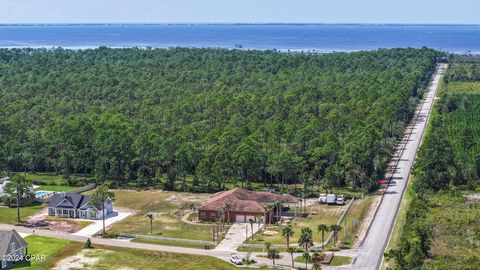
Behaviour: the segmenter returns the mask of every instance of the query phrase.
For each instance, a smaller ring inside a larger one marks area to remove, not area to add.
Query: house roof
[[[290,195],[283,195],[267,192],[257,192],[238,188],[230,190],[216,193],[211,197],[208,200],[205,204],[199,207],[199,210],[210,211],[218,211],[224,208],[228,202],[232,206],[230,211],[243,212],[256,212],[254,213],[264,212],[264,208],[266,205],[281,201],[285,203],[297,203],[299,199]]]
[[[16,248],[24,248],[28,246],[28,243],[14,230],[0,230],[0,257],[7,254],[10,244],[14,241],[20,245],[21,246],[16,246]]]
[[[61,208],[70,208],[75,209],[86,210],[91,207],[89,203],[90,201],[90,197],[82,194],[72,193],[58,193],[53,195],[49,202],[48,207]],[[101,204],[95,204],[95,208],[98,210],[102,210],[103,208]]]

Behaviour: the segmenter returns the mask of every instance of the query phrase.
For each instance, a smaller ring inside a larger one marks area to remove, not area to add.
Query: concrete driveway
[[[77,232],[72,235],[74,235],[86,237],[91,237],[95,234],[99,232],[103,229],[103,222],[100,218],[100,220],[94,220],[92,224],[89,225]],[[124,219],[132,214],[131,212],[122,212],[118,211],[120,212],[114,212],[105,218],[105,227],[107,227],[111,225]],[[93,220],[86,220],[84,221],[89,221],[91,222]],[[82,219],[76,219],[79,220],[84,220]]]
[[[226,235],[224,239],[214,250],[230,251],[235,252],[238,247],[244,242],[246,238],[246,233],[250,239],[251,235],[252,235],[252,231],[250,223],[233,223]],[[259,226],[256,222],[253,226],[253,235],[263,226],[263,224]]]

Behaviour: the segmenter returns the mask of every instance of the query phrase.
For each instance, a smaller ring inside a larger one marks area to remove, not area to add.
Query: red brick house
[[[199,215],[199,219],[203,221],[215,221],[218,217],[218,211],[225,210],[225,220],[232,222],[247,222],[251,219],[258,223],[258,218],[262,218],[263,222],[271,223],[276,210],[275,207],[271,207],[267,213],[265,209],[267,205],[273,205],[277,202],[282,202],[283,205],[296,205],[300,202],[297,197],[290,195],[283,195],[267,192],[256,192],[238,188],[236,189],[220,192],[219,192],[211,196],[206,203],[198,208]],[[226,211],[225,208],[229,203],[230,207],[230,211]]]

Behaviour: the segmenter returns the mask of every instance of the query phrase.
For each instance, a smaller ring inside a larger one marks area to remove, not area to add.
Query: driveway
[[[73,235],[86,237],[91,237],[95,234],[99,232],[103,229],[103,222],[100,218],[100,220],[96,220],[91,224],[87,226],[79,231],[73,234]],[[114,212],[105,218],[105,227],[107,227],[126,218],[127,217],[133,213],[130,212],[122,212],[118,211],[120,212]],[[87,220],[87,219],[84,221],[89,221],[91,222],[93,220]],[[78,220],[84,220],[82,219],[75,219]]]
[[[226,235],[224,239],[214,250],[230,251],[235,252],[238,247],[245,241],[247,232],[250,239],[252,232],[250,223],[234,223],[230,228]],[[259,226],[256,222],[253,226],[253,235],[264,225]]]

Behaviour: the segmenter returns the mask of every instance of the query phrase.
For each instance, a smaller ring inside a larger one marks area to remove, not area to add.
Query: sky
[[[29,23],[387,23],[430,24],[480,24],[480,0],[325,0],[188,0],[34,0],[0,0],[0,24]]]

